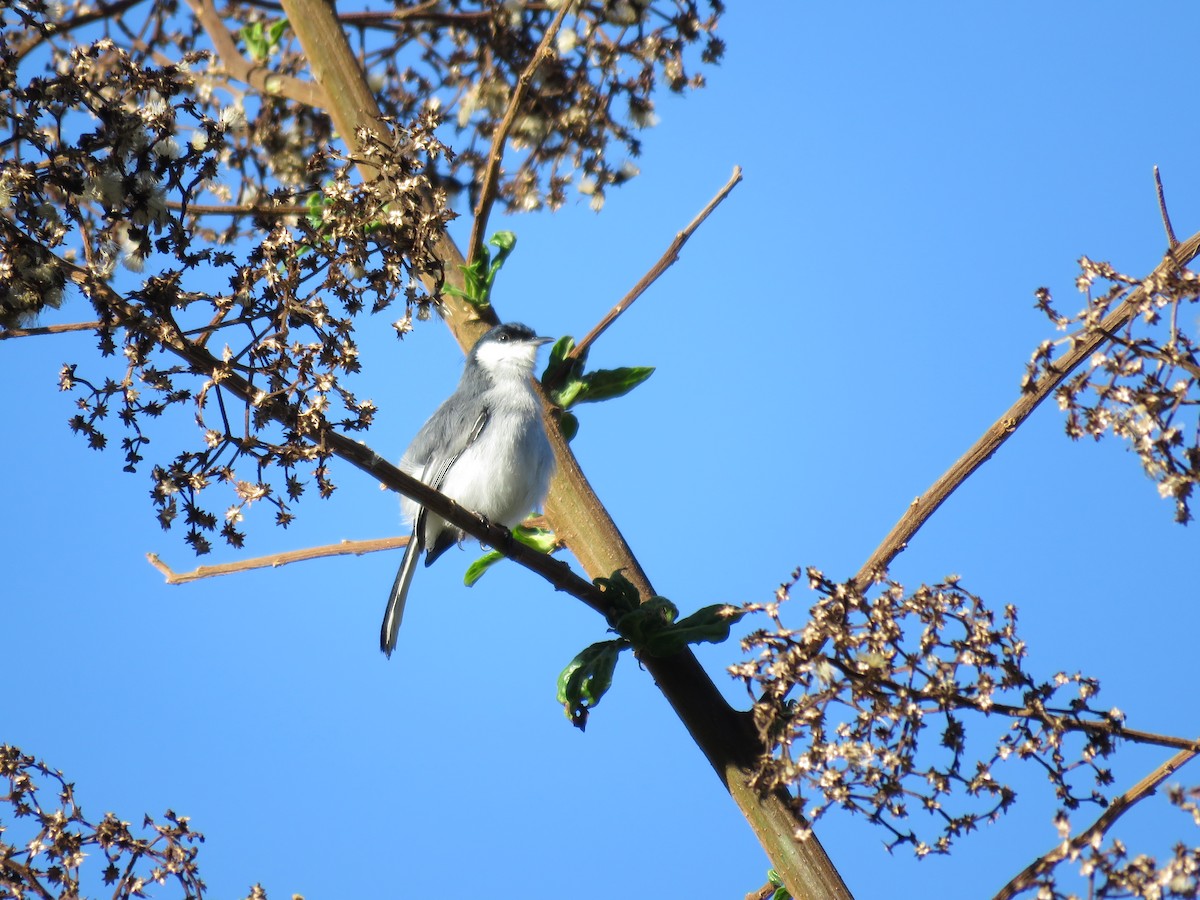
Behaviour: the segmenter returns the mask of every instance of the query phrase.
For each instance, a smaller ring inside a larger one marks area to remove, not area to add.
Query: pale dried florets
[[[787,599],[801,576],[781,588],[776,603],[747,605],[746,610],[769,616],[772,627],[755,631],[741,642],[752,658],[730,670],[750,688],[758,730],[772,752],[756,778],[760,788],[785,788],[795,794],[798,809],[812,822],[834,807],[864,814],[891,833],[890,845],[908,844],[919,855],[947,851],[957,837],[1006,812],[1017,793],[997,775],[1008,759],[1036,760],[1046,772],[1060,802],[1072,809],[1084,801],[1103,805],[1110,773],[1098,763],[1111,753],[1120,719],[1087,703],[1099,689],[1097,683],[1078,674],[1061,673],[1040,682],[1024,669],[1025,646],[1016,633],[1016,608],[1009,606],[997,617],[954,578],[908,593],[899,583],[883,582],[866,594],[811,569],[802,575],[817,598],[805,627],[797,631],[782,626],[779,600]],[[991,721],[991,739],[976,736]],[[1083,775],[1090,775],[1091,788],[1079,785]],[[1061,690],[1074,694],[1058,700]]]
[[[1060,330],[1070,331],[1058,344],[1074,345],[1096,335],[1108,342],[1056,390],[1056,403],[1066,414],[1066,432],[1072,439],[1087,436],[1098,439],[1109,433],[1128,441],[1149,477],[1158,483],[1159,494],[1174,501],[1177,522],[1191,520],[1190,499],[1200,479],[1200,360],[1195,334],[1200,280],[1191,270],[1176,270],[1143,285],[1115,271],[1110,265],[1083,258],[1077,285],[1087,296],[1086,306],[1072,318],[1055,312],[1047,289],[1038,290],[1038,305]],[[1034,354],[1022,385],[1028,387],[1054,364],[1056,346],[1046,341]],[[1107,318],[1129,301],[1133,303],[1117,326],[1104,325]]]

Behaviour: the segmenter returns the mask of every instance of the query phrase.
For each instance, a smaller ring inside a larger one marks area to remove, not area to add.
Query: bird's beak
[[[540,336],[533,339],[533,343],[538,346],[539,346],[553,342],[555,339],[551,337],[544,337]]]

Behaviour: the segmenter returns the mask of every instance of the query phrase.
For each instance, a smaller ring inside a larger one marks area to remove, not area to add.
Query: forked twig
[[[497,190],[497,181],[505,143],[515,120],[521,102],[536,71],[548,54],[550,46],[573,3],[568,0],[562,3],[557,14],[545,32],[532,57],[515,84],[504,116],[494,134],[481,185],[479,198],[474,210],[474,218],[470,240],[467,248],[468,262],[476,260],[482,248],[483,236]]]
[[[686,227],[676,235],[671,244],[657,262],[608,313],[568,354],[568,358],[578,358],[589,348],[592,343],[678,259],[680,251],[692,234],[727,196],[742,179],[742,168],[736,164],[730,179]]]

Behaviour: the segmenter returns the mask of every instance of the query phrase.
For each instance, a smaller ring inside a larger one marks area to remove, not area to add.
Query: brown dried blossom
[[[1063,839],[1059,846],[1035,862],[996,895],[996,900],[1005,900],[1025,896],[1034,897],[1038,900],[1077,900],[1085,896],[1094,900],[1124,900],[1129,897],[1150,900],[1168,900],[1200,897],[1200,847],[1179,842],[1172,847],[1169,855],[1157,858],[1145,853],[1133,853],[1125,840],[1107,836],[1108,828],[1117,817],[1110,809],[1099,822],[1071,838],[1072,825],[1067,815],[1060,810],[1055,822]],[[1194,798],[1200,795],[1200,788],[1185,789],[1172,785],[1166,792],[1170,806],[1189,814],[1195,825],[1200,825]],[[1069,879],[1062,876],[1069,873],[1075,876]]]
[[[1055,391],[1059,406],[1066,414],[1066,432],[1073,440],[1087,435],[1097,440],[1109,433],[1126,440],[1140,459],[1145,473],[1157,483],[1160,496],[1174,500],[1176,521],[1185,523],[1192,518],[1189,501],[1200,477],[1200,361],[1197,356],[1196,301],[1200,294],[1200,276],[1180,267],[1150,282],[1139,282],[1115,271],[1110,265],[1083,258],[1077,285],[1087,298],[1085,308],[1071,318],[1054,311],[1048,290],[1038,290],[1038,307],[1068,336],[1056,342],[1045,341],[1034,354],[1023,383],[1026,388],[1055,363],[1057,345],[1074,344],[1096,334],[1108,341],[1082,368]],[[1114,327],[1109,317],[1134,296],[1137,286],[1144,287],[1134,308]]]
[[[696,55],[700,63],[717,63],[725,47],[713,32],[724,6],[721,1],[588,0],[572,6],[556,38],[553,54],[539,69],[518,110],[510,140],[514,150],[499,185],[498,196],[510,209],[558,208],[565,202],[570,185],[599,209],[606,189],[635,177],[640,131],[657,123],[653,94],[661,83],[675,93],[704,85],[704,77],[690,68],[691,45],[704,44]],[[532,57],[541,36],[564,1],[520,2],[505,0],[450,0],[413,7],[397,2],[393,12],[346,14],[341,19],[358,30],[363,56],[386,112],[403,121],[433,102],[457,128],[456,155],[439,172],[453,185],[470,187],[472,205],[491,142],[516,81]]]
[[[95,823],[87,818],[76,801],[74,786],[59,772],[10,745],[0,745],[0,783],[8,788],[0,798],[0,895],[15,898],[78,898],[100,896],[118,898],[177,896],[199,900],[206,891],[195,861],[203,835],[191,828],[188,819],[167,810],[161,823],[145,816],[142,836],[111,812]],[[258,886],[250,897],[266,897]],[[48,793],[53,802],[43,802]]]
[[[102,375],[65,366],[60,385],[80,393],[71,426],[95,448],[106,447],[105,421],[120,420],[126,469],[143,464],[155,420],[173,407],[190,408],[199,428],[197,444],[153,465],[151,496],[164,528],[182,518],[190,545],[207,552],[212,532],[238,547],[245,538],[239,526],[248,505],[265,501],[283,526],[311,478],[323,496],[334,490],[319,437],[324,429],[361,430],[370,426],[375,407],[354,395],[356,316],[403,302],[397,333],[435,306],[444,271],[432,248],[450,217],[446,192],[476,181],[506,100],[560,4],[494,2],[399,5],[391,12],[343,14],[386,116],[388,137],[358,133],[353,159],[342,153],[301,49],[274,5],[190,3],[191,15],[173,2],[10,2],[0,8],[0,193],[0,327],[21,326],[77,289],[96,307],[100,350],[120,363]],[[704,18],[697,2],[630,0],[572,6],[551,55],[523,94],[497,193],[503,203],[521,209],[560,205],[573,178],[594,203],[634,170],[610,144],[637,155],[637,129],[653,124],[653,91],[662,83],[677,92],[703,83],[684,63],[691,45],[705,40],[701,61],[716,62],[722,43],[712,35],[722,4],[712,0]],[[248,403],[226,389],[232,376],[248,381],[256,393]],[[233,502],[200,503],[201,492],[223,483]],[[383,174],[367,186],[357,174],[361,165]],[[137,287],[123,287],[144,271],[155,273]],[[456,153],[442,144],[443,134],[456,134]]]
[[[1069,810],[1086,803],[1104,804],[1111,773],[1100,763],[1112,753],[1123,715],[1093,706],[1099,683],[1078,674],[1059,673],[1049,680],[1036,680],[1024,667],[1026,648],[1016,631],[1016,609],[1009,605],[999,618],[954,579],[908,593],[899,583],[885,582],[864,593],[809,569],[803,576],[818,597],[806,626],[796,631],[782,625],[779,602],[788,599],[802,573],[779,589],[777,603],[746,605],[746,611],[766,613],[774,627],[752,632],[741,643],[755,658],[730,668],[754,696],[754,718],[769,753],[756,778],[761,789],[786,788],[794,794],[798,810],[813,822],[833,807],[862,814],[891,833],[890,846],[909,844],[918,856],[948,851],[954,839],[1005,813],[1017,795],[1000,777],[1006,760],[1027,760],[1043,770],[1059,802]],[[910,822],[919,812],[934,823],[937,834],[924,836]],[[992,725],[990,738],[976,734]]]

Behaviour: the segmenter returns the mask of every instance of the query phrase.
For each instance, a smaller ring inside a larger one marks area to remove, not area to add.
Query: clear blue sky
[[[655,364],[659,371],[629,398],[583,409],[575,452],[658,589],[684,608],[765,599],[800,564],[848,577],[903,511],[1014,399],[1028,354],[1052,330],[1031,304],[1042,284],[1073,312],[1075,260],[1085,253],[1135,275],[1151,270],[1165,249],[1150,172],[1160,165],[1180,236],[1200,225],[1200,131],[1190,93],[1200,12],[1193,3],[821,4],[733,3],[720,28],[729,52],[701,93],[662,101],[635,178],[595,216],[586,205],[506,222],[521,239],[494,298],[501,313],[552,335],[583,335],[636,280],[740,163],[746,180],[689,243],[682,259],[604,338],[591,355],[595,365]],[[110,809],[131,822],[172,807],[208,836],[199,858],[213,898],[239,898],[258,880],[273,898],[484,896],[535,898],[739,897],[763,882],[768,864],[738,811],[646,675],[625,659],[585,735],[571,728],[554,701],[555,676],[576,651],[605,635],[595,614],[508,564],[468,591],[460,583],[473,547],[420,572],[393,660],[377,652],[378,623],[399,553],[337,559],[169,588],[143,558],[152,550],[182,570],[195,564],[179,533],[162,533],[150,511],[148,474],[123,475],[119,449],[96,454],[66,430],[73,400],[56,389],[59,365],[88,359],[94,338],[84,333],[0,344],[7,440],[2,442],[6,702],[0,737],[66,771],[90,816]],[[1082,671],[1102,679],[1102,701],[1127,711],[1132,728],[1200,734],[1191,685],[1197,624],[1195,527],[1182,528],[1123,446],[1069,443],[1049,405],[940,511],[893,570],[912,586],[957,572],[995,607],[1017,603],[1035,672]],[[953,856],[916,862],[866,823],[833,812],[817,831],[858,898],[987,897],[1055,841],[1053,796],[1035,773],[1011,774],[1022,795],[1011,817],[961,842]],[[361,325],[368,394],[381,409],[369,443],[394,458],[457,378],[462,357],[440,324],[425,325],[399,345],[386,318]],[[275,532],[266,509],[251,519],[251,554],[400,533],[397,498],[343,465],[332,501],[306,500],[291,531]],[[1162,853],[1176,840],[1197,841],[1185,818],[1159,804],[1131,819],[1131,851]],[[1122,790],[1168,755],[1134,750],[1115,769]],[[732,644],[700,650],[714,676],[741,656]],[[156,446],[167,457],[180,445],[166,429]],[[807,609],[800,594],[789,620],[799,626]],[[86,319],[78,307],[46,321]]]

